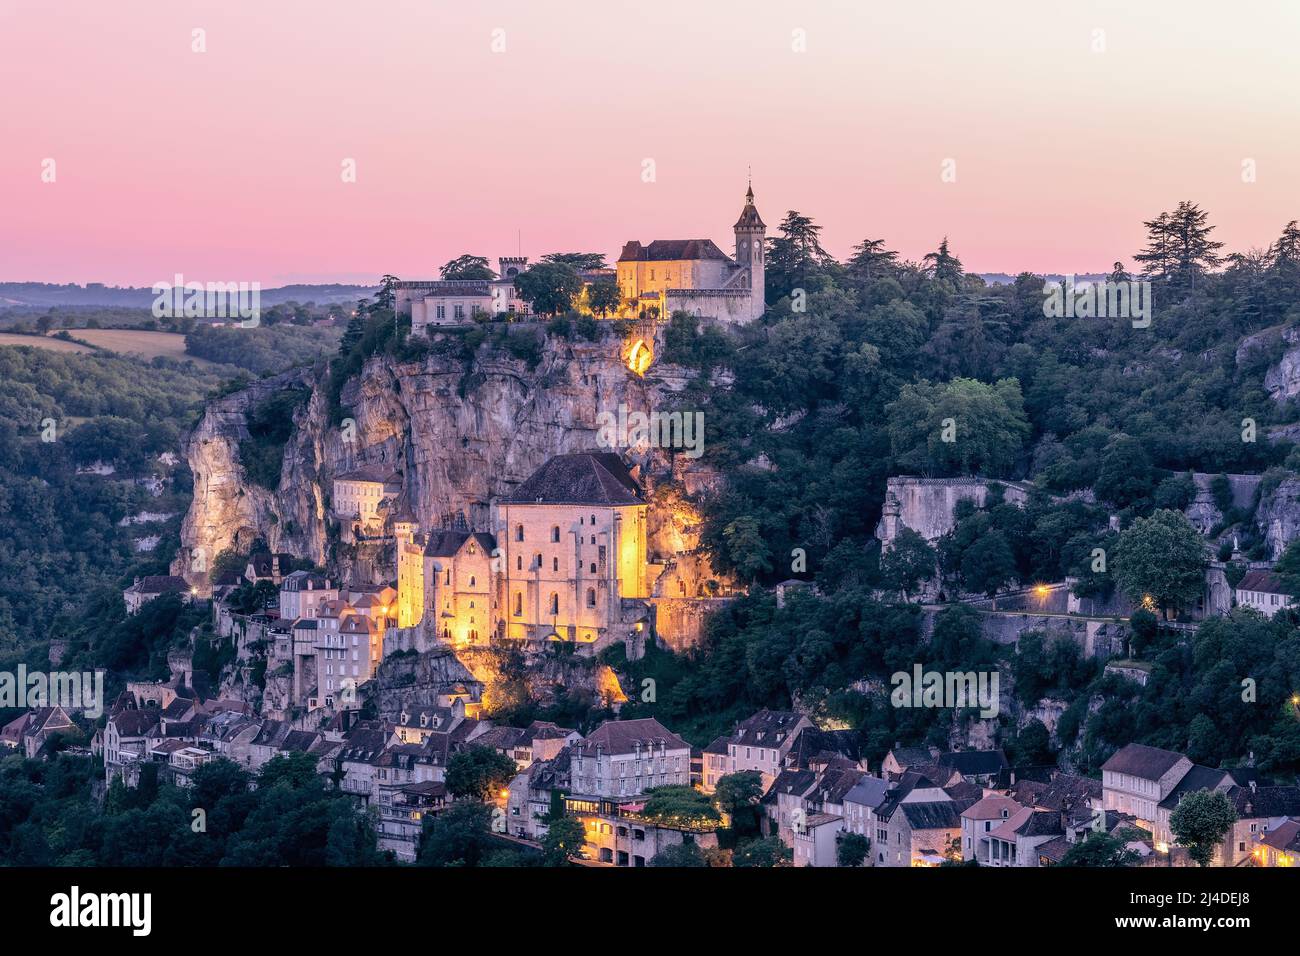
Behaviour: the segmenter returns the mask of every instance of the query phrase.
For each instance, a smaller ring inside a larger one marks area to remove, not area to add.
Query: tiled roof
[[[1130,775],[1148,780],[1158,780],[1184,758],[1182,754],[1144,745],[1131,743],[1122,748],[1103,764],[1102,770]]]
[[[641,749],[657,748],[662,744],[666,750],[689,749],[689,744],[663,726],[660,722],[652,718],[628,720],[606,720],[584,740],[576,744],[584,756],[593,756],[598,745],[604,754],[625,754],[634,752],[639,744]]]
[[[717,260],[731,262],[730,258],[710,239],[685,239],[683,240],[655,240],[646,245],[634,240],[626,243],[617,261],[650,261]]]
[[[141,578],[138,583],[131,588],[141,594],[162,594],[189,590],[189,586],[183,577],[168,575],[154,575]]]
[[[796,726],[804,718],[801,714],[794,712],[773,711],[764,708],[738,724],[736,732],[731,742],[737,745],[745,746],[778,747],[788,739]]]
[[[1237,586],[1237,590],[1249,591],[1290,596],[1289,590],[1284,586],[1280,577],[1271,571],[1263,570],[1251,570],[1246,573]]]
[[[1260,839],[1263,844],[1278,850],[1300,852],[1300,820],[1290,819],[1279,825]]]
[[[995,774],[1009,765],[1001,748],[992,750],[972,750],[951,752],[939,755],[938,762],[942,765],[951,767],[964,776]]]
[[[1232,787],[1227,792],[1240,818],[1253,818],[1287,816],[1300,816],[1300,787],[1292,786],[1260,786],[1253,790],[1248,787]]]
[[[550,459],[504,499],[504,503],[525,504],[541,503],[554,504],[574,504],[611,506],[644,504],[644,493],[618,454],[611,452],[583,452],[556,456]]]
[[[456,555],[468,539],[473,538],[486,554],[490,554],[496,546],[495,538],[487,533],[450,530],[431,530],[427,536],[427,542],[424,553],[428,556],[441,557],[450,557]]]

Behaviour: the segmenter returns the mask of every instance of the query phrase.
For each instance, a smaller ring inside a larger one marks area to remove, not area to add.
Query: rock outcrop
[[[182,549],[173,568],[203,590],[212,560],[225,549],[244,551],[259,538],[273,550],[304,556],[344,577],[394,577],[391,547],[361,554],[353,547],[340,547],[329,505],[334,476],[364,466],[378,466],[398,474],[403,488],[396,506],[431,526],[463,519],[470,527],[488,530],[490,500],[506,494],[553,455],[598,448],[598,413],[667,411],[678,407],[678,394],[693,373],[673,366],[652,366],[642,378],[625,367],[624,344],[612,336],[593,343],[546,336],[535,366],[488,342],[469,360],[436,348],[413,362],[375,356],[341,389],[342,421],[332,421],[324,374],[303,369],[261,381],[211,404],[189,439],[187,453],[195,484],[194,500],[182,526]],[[695,461],[653,447],[621,450],[639,469],[650,496],[650,562],[669,566],[674,577],[666,594],[696,596],[715,575],[696,554],[698,518],[681,495],[715,486],[717,478]],[[278,489],[270,491],[251,483],[240,460],[240,443],[249,440],[248,415],[279,390],[310,387],[310,398],[295,414],[293,431],[286,445]]]
[[[1278,558],[1289,542],[1300,536],[1300,478],[1291,477],[1282,481],[1272,488],[1265,486],[1261,488],[1259,504],[1255,514],[1256,524],[1270,550],[1270,556],[1274,559]]]

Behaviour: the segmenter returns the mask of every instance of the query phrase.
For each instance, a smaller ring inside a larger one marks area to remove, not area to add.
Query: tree
[[[1095,494],[1122,509],[1151,495],[1155,479],[1152,461],[1142,442],[1127,435],[1119,435],[1112,441],[1103,454],[1100,472],[1094,486]]]
[[[864,285],[894,275],[898,267],[898,252],[885,249],[885,239],[865,239],[854,248],[854,253],[846,264],[846,274],[852,280]]]
[[[967,590],[993,596],[1002,588],[1016,580],[1015,558],[1004,534],[995,529],[980,537],[963,552],[961,560],[961,578]]]
[[[720,810],[731,818],[731,830],[739,832],[758,832],[758,804],[763,792],[761,773],[754,771],[741,771],[722,776],[717,782],[713,796],[714,801]]]
[[[915,469],[928,476],[981,473],[996,476],[1010,471],[1019,458],[1023,444],[1031,430],[1025,415],[1023,398],[1017,378],[1001,379],[991,385],[973,379],[959,378],[938,385],[926,381],[902,386],[895,401],[884,407],[892,450],[901,467]]]
[[[1148,246],[1133,258],[1144,264],[1143,275],[1194,289],[1198,277],[1222,264],[1222,259],[1218,254],[1224,243],[1209,239],[1214,227],[1208,224],[1208,213],[1189,201],[1182,201],[1173,212],[1162,213],[1155,219],[1144,223],[1148,233]]]
[[[424,816],[418,860],[419,865],[438,867],[458,866],[473,867],[480,865],[490,848],[490,830],[492,809],[481,803],[467,801],[458,803],[435,815]]]
[[[560,816],[549,821],[548,830],[541,840],[546,866],[564,866],[570,858],[580,856],[585,842],[585,832],[582,822],[570,816]]]
[[[1113,562],[1116,580],[1121,589],[1135,602],[1150,601],[1162,610],[1177,609],[1194,604],[1203,591],[1206,556],[1202,538],[1182,513],[1169,510],[1158,510],[1149,518],[1140,518],[1120,535]]]
[[[692,826],[705,825],[719,822],[720,818],[709,797],[689,785],[664,785],[645,790],[646,798],[640,815],[649,821],[671,825]]]
[[[917,532],[904,526],[895,536],[890,549],[882,554],[880,563],[882,580],[886,587],[902,592],[904,601],[908,600],[908,594],[916,589],[920,582],[934,578],[937,564],[937,556],[933,547]]]
[[[756,839],[740,844],[735,848],[732,859],[734,867],[759,867],[770,868],[790,865],[794,854],[779,837],[773,837]]]
[[[442,280],[491,280],[496,278],[496,273],[490,268],[486,257],[464,254],[448,262],[441,267],[440,272]]]
[[[1289,543],[1274,566],[1273,571],[1279,578],[1287,594],[1300,595],[1300,538]]]
[[[617,310],[621,302],[621,294],[616,280],[612,278],[600,278],[591,284],[587,289],[587,303],[592,312],[604,317],[610,312]]]
[[[810,218],[790,209],[778,228],[780,234],[769,239],[765,262],[766,296],[769,302],[789,295],[795,287],[809,290],[822,288],[833,260],[820,243],[821,227]]]
[[[544,315],[554,315],[571,310],[573,301],[583,290],[583,282],[576,269],[566,263],[554,262],[539,262],[515,277],[514,283],[520,297],[530,304],[534,312]]]
[[[1193,860],[1203,867],[1208,866],[1212,859],[1216,848],[1223,840],[1237,819],[1236,811],[1226,794],[1218,791],[1202,790],[1184,796],[1170,816],[1170,829],[1177,843],[1185,847]]]
[[[863,865],[870,850],[871,842],[865,835],[849,832],[841,832],[838,837],[836,850],[838,867],[859,867]]]
[[[448,761],[445,780],[448,791],[457,798],[471,798],[486,802],[499,793],[518,773],[515,761],[491,747],[472,745],[454,754]]]
[[[961,284],[963,273],[963,268],[959,259],[949,251],[947,236],[942,239],[937,251],[926,254],[924,260],[926,267],[932,278],[949,282],[958,288]]]
[[[726,555],[739,575],[751,581],[757,578],[759,574],[771,571],[770,551],[761,533],[757,520],[748,514],[737,518],[725,527],[722,534],[727,549]]]
[[[1055,756],[1052,750],[1049,733],[1045,725],[1038,719],[1031,719],[1020,730],[1015,739],[1015,765],[1051,765],[1055,763]]]
[[[693,843],[681,843],[666,847],[653,857],[649,862],[650,867],[701,868],[708,866],[703,854],[698,846]]]
[[[1115,837],[1105,833],[1092,833],[1085,841],[1075,843],[1064,855],[1059,865],[1067,867],[1105,867],[1109,868],[1135,866],[1139,861],[1138,853],[1126,848],[1124,843]]]
[[[541,260],[542,263],[563,265],[568,266],[578,272],[600,270],[608,267],[603,253],[586,253],[570,252],[568,253],[555,253],[544,255]]]

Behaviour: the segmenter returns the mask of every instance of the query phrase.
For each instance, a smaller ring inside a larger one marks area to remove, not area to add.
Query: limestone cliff
[[[187,453],[195,484],[194,500],[182,526],[182,549],[174,570],[204,589],[208,584],[207,567],[223,549],[245,550],[259,537],[273,549],[307,557],[341,575],[392,579],[391,551],[340,547],[329,506],[333,477],[362,466],[381,466],[399,474],[403,489],[396,508],[412,512],[428,526],[463,518],[472,528],[488,529],[489,501],[505,494],[555,454],[596,448],[599,412],[670,411],[690,374],[672,366],[652,366],[642,378],[625,366],[626,343],[611,335],[596,343],[546,337],[535,366],[488,342],[469,359],[438,348],[411,362],[376,355],[341,389],[342,421],[331,421],[327,386],[320,371],[301,370],[259,382],[211,404],[189,439]],[[712,485],[716,478],[692,460],[655,448],[622,450],[629,462],[638,465],[650,498],[650,562],[666,565],[672,586],[662,593],[695,597],[715,575],[692,553],[697,543],[696,518],[681,494]],[[240,443],[249,439],[248,414],[276,391],[309,386],[311,397],[295,414],[293,430],[284,451],[279,487],[273,492],[253,485],[240,461]]]

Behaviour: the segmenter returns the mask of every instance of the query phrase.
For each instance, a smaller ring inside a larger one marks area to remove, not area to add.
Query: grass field
[[[202,367],[217,367],[215,363],[185,353],[185,336],[179,333],[129,329],[74,329],[70,332],[74,337],[97,347],[123,355],[130,355],[146,360],[160,356],[179,361],[189,360]],[[25,345],[47,348],[58,351],[89,352],[95,351],[83,345],[51,337],[39,337],[0,333],[0,345]]]
[[[52,338],[44,338],[28,335],[20,335],[9,333],[0,333],[0,346],[27,346],[44,348],[55,351],[84,353],[94,351],[88,347],[80,344]]]
[[[146,359],[162,356],[181,361],[194,358],[185,354],[185,337],[179,333],[124,329],[79,329],[71,331],[74,337],[117,353],[138,355]],[[213,364],[201,359],[192,359],[198,364],[208,365]]]

